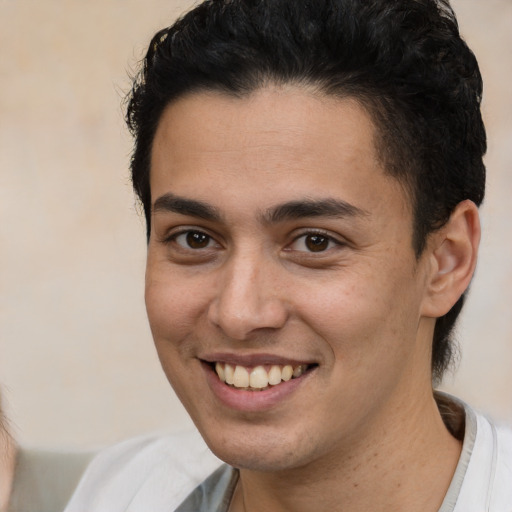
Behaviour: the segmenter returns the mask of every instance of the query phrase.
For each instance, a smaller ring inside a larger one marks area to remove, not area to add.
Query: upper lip
[[[265,353],[243,354],[239,354],[222,352],[203,355],[198,358],[205,362],[210,363],[222,362],[233,365],[237,365],[251,367],[262,365],[290,365],[294,366],[303,365],[309,365],[316,364],[316,362],[311,360],[291,358],[286,356]]]

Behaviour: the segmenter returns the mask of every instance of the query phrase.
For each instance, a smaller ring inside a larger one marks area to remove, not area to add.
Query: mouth
[[[298,379],[315,368],[317,364],[309,364],[259,365],[251,367],[240,365],[227,363],[218,361],[218,362],[209,363],[212,369],[214,370],[220,381],[233,388],[246,391],[264,391],[278,386],[293,379]]]

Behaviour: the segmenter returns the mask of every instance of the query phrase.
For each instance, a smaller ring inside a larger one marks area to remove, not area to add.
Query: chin
[[[301,464],[296,465],[293,460],[290,460],[289,454],[283,454],[279,452],[270,453],[268,450],[263,449],[255,450],[250,448],[240,449],[229,449],[229,447],[223,447],[219,450],[212,449],[213,453],[219,458],[231,466],[240,469],[261,472],[278,472],[291,469]]]
[[[235,468],[265,472],[277,472],[303,466],[312,458],[312,454],[315,450],[308,449],[302,436],[298,437],[296,433],[288,432],[287,434],[271,431],[270,427],[262,425],[260,429],[248,428],[238,435],[230,435],[226,433],[219,435],[218,431],[214,432],[208,432],[200,429],[202,435],[211,450],[217,457]]]

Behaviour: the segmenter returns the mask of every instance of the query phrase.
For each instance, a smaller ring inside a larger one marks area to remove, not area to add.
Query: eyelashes
[[[310,229],[295,236],[291,242],[285,246],[283,250],[288,253],[293,252],[317,254],[324,253],[336,248],[345,244],[323,230],[312,230]],[[200,252],[208,251],[218,249],[223,249],[223,245],[218,242],[213,236],[206,232],[198,229],[182,229],[166,237],[163,241],[166,245],[170,245],[174,246],[181,251]]]
[[[188,230],[171,236],[169,241],[172,241],[176,244],[185,249],[198,250],[204,249],[208,249],[212,247],[219,246],[212,237],[206,233],[196,230]]]
[[[341,245],[342,244],[332,237],[322,232],[308,232],[297,237],[289,246],[290,250],[314,253],[322,253]]]

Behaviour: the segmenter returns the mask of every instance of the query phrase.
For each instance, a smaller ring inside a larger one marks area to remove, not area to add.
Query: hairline
[[[392,158],[386,149],[388,145],[383,121],[379,110],[385,109],[384,105],[378,100],[378,91],[364,91],[362,86],[356,86],[354,91],[350,91],[342,85],[335,87],[325,81],[315,81],[305,78],[285,79],[278,76],[274,77],[269,74],[265,76],[261,75],[247,81],[253,85],[243,88],[228,88],[219,83],[204,84],[193,86],[171,98],[161,109],[155,124],[149,149],[147,185],[149,194],[148,209],[145,213],[147,225],[147,239],[148,243],[151,229],[150,223],[153,206],[153,201],[150,184],[153,149],[154,142],[164,114],[171,106],[180,100],[202,94],[237,99],[246,99],[260,91],[269,88],[283,89],[288,88],[295,88],[319,98],[330,98],[353,101],[365,111],[373,128],[372,139],[378,163],[385,174],[395,180],[403,190],[406,203],[410,209],[412,218],[412,236],[411,243],[417,260],[421,257],[425,248],[428,233],[420,240],[416,221],[418,201],[412,172],[402,172],[400,177],[391,170],[395,165]],[[391,151],[396,148],[402,148],[400,144],[393,142]]]

